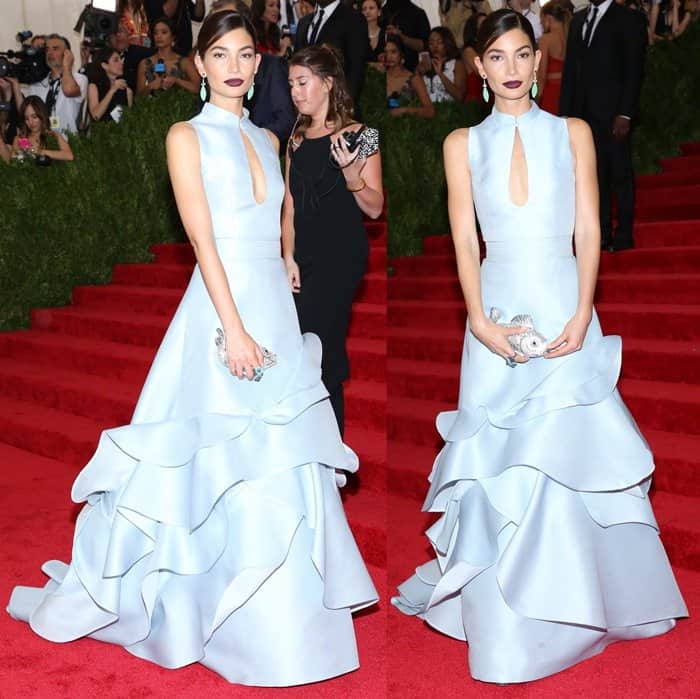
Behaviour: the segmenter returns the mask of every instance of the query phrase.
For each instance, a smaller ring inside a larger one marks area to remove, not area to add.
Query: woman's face
[[[123,61],[118,52],[114,52],[106,63],[100,64],[107,74],[116,78],[123,76]]]
[[[386,43],[385,50],[385,63],[387,68],[396,67],[401,65],[401,54],[396,44],[390,41]]]
[[[329,92],[331,85],[312,72],[308,67],[293,65],[289,69],[289,82],[292,100],[300,114],[312,116],[317,115],[326,115],[328,110]]]
[[[25,112],[25,125],[28,131],[35,134],[41,132],[42,123],[41,119],[32,106],[28,106]]]
[[[362,13],[367,21],[368,23],[377,21],[379,16],[379,9],[377,4],[375,0],[365,0],[362,4]]]
[[[203,59],[196,53],[195,58],[195,63],[200,75],[206,76],[209,83],[212,100],[214,103],[217,97],[225,100],[244,96],[252,83],[260,61],[260,57],[255,51],[253,39],[244,28],[237,28],[230,31],[215,41],[206,51]]]
[[[434,32],[429,35],[428,44],[428,49],[431,57],[443,59],[446,55],[444,42],[439,33]]]
[[[153,30],[153,37],[154,43],[157,48],[165,48],[173,45],[174,41],[174,37],[167,24],[161,23],[157,23]]]
[[[279,21],[280,17],[280,4],[278,0],[265,0],[265,7],[263,15],[263,20],[266,22],[275,24]]]
[[[475,58],[475,63],[481,76],[485,74],[489,85],[496,95],[509,100],[523,98],[529,92],[540,58],[540,51],[534,51],[527,35],[520,29],[514,29],[505,33],[490,45],[482,58]]]

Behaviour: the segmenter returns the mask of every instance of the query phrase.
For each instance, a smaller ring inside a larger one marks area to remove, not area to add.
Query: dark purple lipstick
[[[515,89],[519,88],[522,84],[522,81],[509,81],[503,83],[504,87],[508,88],[509,89]]]
[[[243,84],[244,81],[241,79],[230,79],[225,81],[225,84],[232,87],[238,87]]]

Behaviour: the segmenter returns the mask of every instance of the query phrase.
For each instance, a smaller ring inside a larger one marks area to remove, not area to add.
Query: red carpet
[[[700,605],[700,338],[700,144],[685,146],[685,156],[664,161],[664,173],[639,178],[634,250],[602,257],[596,305],[605,333],[623,336],[623,375],[619,388],[653,450],[656,462],[653,502],[663,539],[691,613]],[[452,240],[446,235],[426,239],[423,256],[395,260],[396,275],[389,282],[388,377],[389,397],[389,584],[392,589],[430,556],[423,533],[431,520],[418,510],[428,487],[426,479],[440,444],[434,421],[438,411],[454,409],[457,398],[461,353],[466,316],[456,273]],[[391,612],[389,618],[391,649],[388,672],[391,696],[556,697],[699,697],[696,660],[700,651],[700,624],[694,619],[679,622],[676,630],[662,637],[640,642],[615,644],[599,656],[540,682],[510,687],[491,686],[473,681],[468,674],[465,645],[439,634],[413,619]]]
[[[74,517],[79,509],[70,502],[70,486],[77,472],[93,454],[101,429],[128,423],[152,358],[188,281],[194,260],[189,244],[154,245],[155,263],[116,266],[111,285],[75,288],[71,307],[33,311],[31,330],[0,334],[0,458],[5,476],[0,517],[3,540],[1,598],[7,601],[14,584],[44,584],[40,564],[51,558],[69,559]],[[378,606],[360,613],[356,625],[362,665],[359,671],[319,685],[280,690],[234,687],[198,664],[173,673],[135,658],[119,648],[87,639],[64,645],[50,644],[4,614],[0,614],[0,632],[5,644],[0,669],[0,697],[63,697],[148,697],[225,696],[248,697],[383,697],[386,693],[386,292],[386,225],[384,220],[367,224],[371,238],[370,270],[354,305],[349,343],[352,377],[346,388],[347,442],[360,455],[361,475],[344,493],[345,506],[353,531],[383,600]]]

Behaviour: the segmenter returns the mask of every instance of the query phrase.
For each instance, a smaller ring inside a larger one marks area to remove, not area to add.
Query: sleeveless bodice
[[[214,236],[220,249],[226,240],[226,253],[246,257],[279,256],[280,231],[280,212],[284,189],[278,155],[267,133],[249,120],[247,111],[240,117],[207,102],[200,113],[189,122],[195,128],[199,141],[201,174],[211,216]],[[245,133],[254,149],[262,166],[266,183],[265,198],[261,204],[256,203],[253,192],[253,180],[241,132]]]
[[[532,103],[530,110],[524,114],[516,117],[494,110],[485,120],[469,130],[468,152],[474,202],[483,237],[487,245],[487,259],[492,259],[494,254],[521,259],[525,255],[542,257],[571,255],[575,210],[575,178],[566,120],[552,115]],[[528,200],[523,206],[515,205],[510,198],[509,186],[510,167],[516,128],[519,132],[527,164]]]

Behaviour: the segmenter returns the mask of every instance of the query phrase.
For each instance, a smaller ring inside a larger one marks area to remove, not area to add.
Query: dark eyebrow
[[[214,45],[216,46],[213,46],[208,49],[209,51],[218,50],[224,51],[228,52],[230,50],[228,48],[223,46],[218,45]],[[247,45],[239,49],[239,51],[250,50],[254,49],[255,48],[251,45]]]
[[[486,53],[499,53],[501,54],[506,52],[504,51],[499,49],[495,49],[491,48],[492,49],[488,49]],[[532,48],[529,43],[516,49],[516,52],[520,51],[524,49],[530,49]]]

